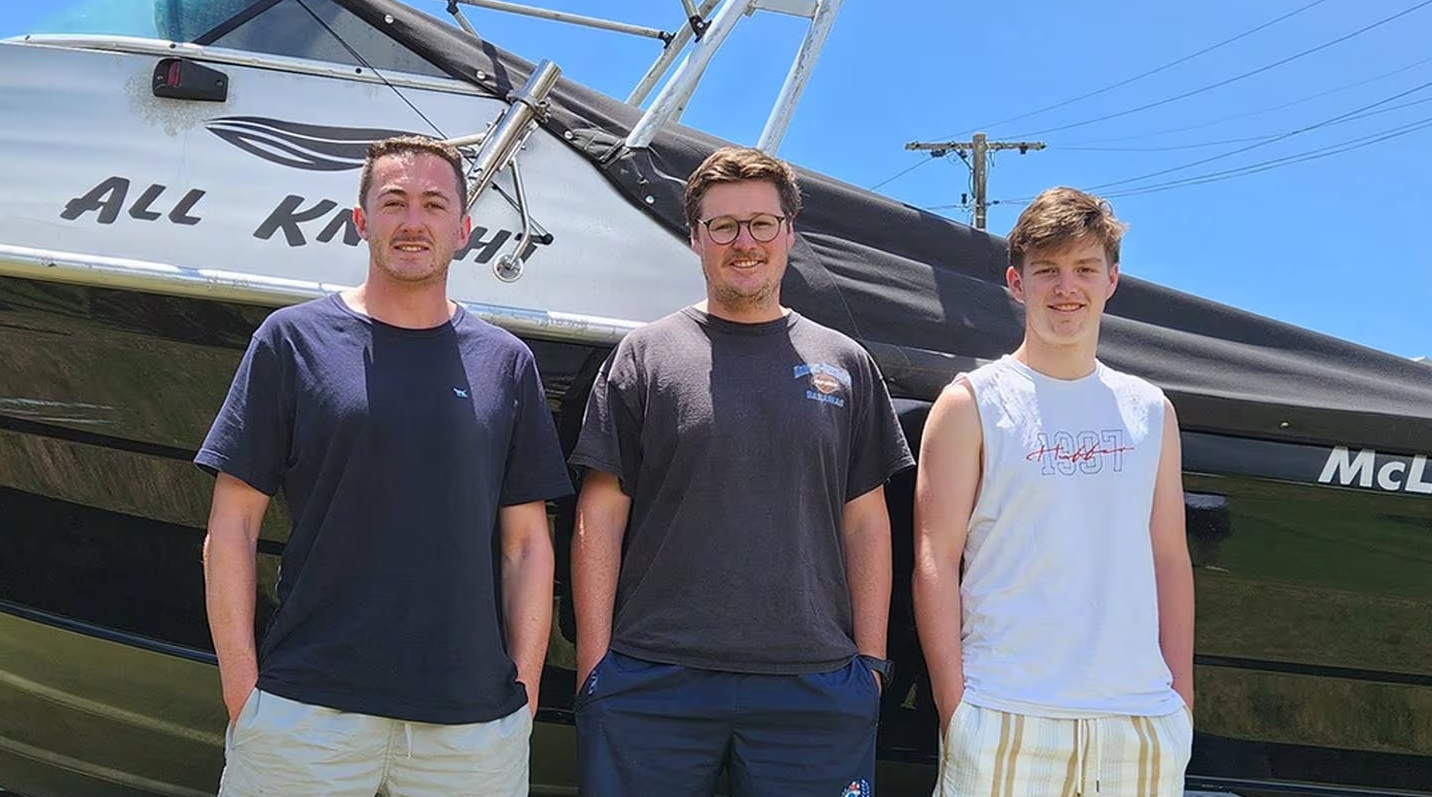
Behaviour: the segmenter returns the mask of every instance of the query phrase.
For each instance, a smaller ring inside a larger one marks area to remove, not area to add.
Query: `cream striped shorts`
[[[933,797],[1095,797],[1181,797],[1184,790],[1184,772],[1190,757],[1193,731],[1191,717],[1186,708],[1159,717],[1113,716],[1076,720],[1019,715],[962,703],[956,709],[941,745],[940,775]]]

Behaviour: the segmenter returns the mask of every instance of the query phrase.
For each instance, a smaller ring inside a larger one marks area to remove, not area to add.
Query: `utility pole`
[[[963,158],[965,152],[971,153],[972,160],[968,161],[972,169],[974,188],[974,227],[982,230],[986,228],[987,190],[987,157],[989,152],[1003,150],[1018,150],[1022,155],[1031,150],[1042,150],[1047,146],[1042,142],[1016,142],[988,141],[985,133],[975,133],[971,142],[911,142],[905,145],[906,150],[930,151],[933,157],[942,157],[953,150]]]

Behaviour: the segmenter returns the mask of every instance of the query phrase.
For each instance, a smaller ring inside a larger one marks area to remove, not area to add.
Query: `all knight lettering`
[[[59,215],[64,221],[77,222],[92,213],[94,223],[112,225],[127,218],[140,222],[154,222],[167,218],[168,222],[183,226],[199,225],[204,219],[196,211],[209,192],[193,187],[183,192],[162,184],[150,184],[131,198],[134,186],[130,179],[111,175],[86,192],[69,200]],[[302,195],[289,194],[278,201],[254,229],[252,237],[262,241],[277,240],[295,248],[306,246],[312,241],[326,244],[337,240],[350,247],[356,247],[362,242],[354,222],[351,207],[330,199],[310,200]],[[511,230],[474,225],[467,243],[455,252],[454,260],[486,264],[498,255],[507,243],[520,236]],[[540,238],[533,243],[544,244]]]

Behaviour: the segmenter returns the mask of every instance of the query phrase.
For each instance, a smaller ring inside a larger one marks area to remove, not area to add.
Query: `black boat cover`
[[[1249,437],[1416,453],[1432,453],[1432,367],[1126,276],[1106,309],[1099,355],[1109,366],[1148,378],[1169,393],[1185,429]],[[1022,337],[1022,311],[1005,289],[1006,246],[1003,239],[814,172],[799,170],[805,205],[796,228],[800,236],[782,287],[782,302],[861,341],[876,356],[896,395],[931,400],[956,372],[1015,349]],[[543,126],[588,157],[632,203],[659,218],[677,235],[686,236],[681,194],[685,178],[704,157],[726,142],[688,127],[672,125],[660,131],[648,149],[628,150],[621,143],[640,115],[640,110],[563,78],[550,96],[551,112]],[[503,96],[524,83],[534,65],[394,0],[334,0],[449,74]]]

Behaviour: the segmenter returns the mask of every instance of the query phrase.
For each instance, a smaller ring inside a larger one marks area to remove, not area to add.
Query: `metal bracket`
[[[492,186],[497,173],[506,168],[512,169],[517,208],[522,219],[523,228],[515,253],[506,253],[494,261],[494,272],[498,279],[508,283],[520,278],[526,257],[530,256],[532,247],[532,223],[516,158],[519,151],[538,127],[538,120],[545,116],[547,109],[547,97],[560,76],[560,68],[545,59],[537,65],[523,86],[509,95],[510,106],[482,133],[446,140],[450,144],[457,146],[481,144],[469,171],[468,213],[486,189]]]
[[[516,204],[521,218],[522,228],[518,237],[515,251],[505,252],[496,258],[493,265],[494,275],[502,282],[511,283],[520,279],[524,271],[526,259],[531,256],[535,243],[532,236],[532,221],[527,202],[519,162],[514,158],[508,167],[512,174]]]
[[[448,0],[446,9],[447,13],[453,16],[463,30],[475,38],[481,39],[475,29],[467,19],[458,5],[457,0]]]
[[[682,4],[687,16],[687,22],[692,33],[697,41],[701,38],[708,26],[704,16],[711,10],[708,8],[702,9],[698,9],[691,0],[682,0]]]
[[[537,120],[545,111],[546,98],[559,77],[562,70],[550,61],[544,60],[538,64],[525,84],[509,96],[510,106],[481,138],[481,145],[470,171],[472,177],[469,184],[468,207],[469,211],[485,189],[490,186],[497,173],[511,162],[518,150],[535,129]],[[447,143],[472,143],[475,135],[452,140]]]

